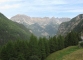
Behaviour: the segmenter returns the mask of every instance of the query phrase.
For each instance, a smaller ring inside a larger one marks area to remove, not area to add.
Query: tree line
[[[79,34],[75,32],[72,32],[68,33],[65,37],[60,35],[59,36],[49,37],[48,39],[45,37],[40,37],[38,38],[32,34],[29,41],[27,40],[23,41],[25,40],[10,41],[4,45],[0,47],[0,59],[3,60],[43,60],[50,54],[57,51],[67,47],[70,46],[77,45],[78,43],[81,39]]]

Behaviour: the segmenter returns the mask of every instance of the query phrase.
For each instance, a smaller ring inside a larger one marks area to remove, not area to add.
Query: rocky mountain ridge
[[[40,18],[42,17],[30,17],[26,15],[23,15],[19,14],[14,16],[11,18],[11,20],[19,23],[24,25],[25,26],[30,29],[31,32],[37,36],[54,36],[57,32],[59,26],[61,22],[65,21],[69,21],[71,19],[69,18],[59,18],[51,17],[53,18],[46,17]]]
[[[83,14],[81,14],[77,16],[70,20],[71,21],[61,23],[59,27],[58,32],[57,34],[59,35],[62,34],[60,35],[65,35],[70,32],[73,31],[79,32],[83,32],[81,30],[82,30],[83,24]],[[78,27],[78,25],[79,25],[79,26]],[[79,31],[79,30],[80,30],[80,31]]]

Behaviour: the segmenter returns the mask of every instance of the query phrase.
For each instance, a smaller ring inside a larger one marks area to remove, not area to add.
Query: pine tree
[[[58,42],[58,50],[60,50],[64,48],[64,36],[63,38],[60,34],[57,38]]]
[[[55,35],[53,38],[53,40],[55,44],[55,51],[59,50],[58,49],[58,41]]]
[[[24,60],[25,58],[25,60],[29,59],[29,53],[28,49],[29,51],[27,43],[29,42],[19,40],[14,42],[11,41],[6,44],[7,45],[2,46],[2,48],[0,54],[1,60],[17,60],[21,59]],[[22,54],[22,58],[21,56]]]
[[[38,55],[38,44],[37,37],[32,34],[31,38],[30,36],[29,46],[30,52],[30,56],[36,55],[37,57]]]
[[[80,38],[78,34],[79,33],[73,32],[71,32],[68,34],[67,35],[65,38],[65,47],[77,45],[80,40]]]
[[[24,58],[27,59],[28,59],[30,54],[29,49],[28,42],[26,41],[25,41],[20,40],[16,41],[14,46],[15,46],[14,50],[15,49],[16,56],[18,56],[20,54],[24,55]]]
[[[52,53],[56,51],[57,51],[58,46],[57,48],[58,43],[56,37],[56,36],[49,38],[49,43],[50,49],[50,53]]]
[[[47,37],[43,37],[43,39],[45,47],[46,56],[47,56],[51,53],[50,52],[49,46],[48,39],[45,38]]]
[[[39,60],[41,59],[37,56],[33,55],[34,56],[30,56],[29,60]]]
[[[24,55],[20,53],[18,56],[17,60],[26,60],[24,57]]]
[[[46,58],[46,54],[45,49],[44,41],[40,36],[38,45],[39,47],[40,55],[40,59],[43,60]]]
[[[13,57],[15,57],[14,46],[12,42],[11,41],[9,42],[5,45],[2,47],[0,55],[1,60],[8,60]]]

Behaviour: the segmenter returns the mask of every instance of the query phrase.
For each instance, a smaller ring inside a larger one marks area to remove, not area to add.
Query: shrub
[[[32,56],[30,56],[29,60],[40,60],[38,56],[34,55]]]
[[[81,41],[80,46],[83,47],[83,42],[82,43]]]

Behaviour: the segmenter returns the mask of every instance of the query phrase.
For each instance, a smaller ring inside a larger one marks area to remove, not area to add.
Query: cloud
[[[70,4],[70,3],[74,4],[78,4],[83,3],[83,0],[65,0],[66,2]]]
[[[26,8],[29,12],[30,9],[30,11],[34,11],[38,10],[36,11],[40,10],[38,11],[50,10],[48,11],[52,10],[56,10],[54,11],[58,10],[62,10],[66,8],[67,9],[71,8],[69,9],[76,8],[74,4],[75,2],[77,4],[78,3],[82,3],[82,1],[81,0],[77,1],[73,0],[74,1],[70,0],[69,1],[67,0],[36,0],[32,1],[32,0],[31,1],[29,0],[27,1],[25,1],[22,6],[23,6],[25,10]],[[72,2],[73,4],[71,4]],[[79,8],[79,5],[78,6]]]
[[[11,9],[14,8],[12,9],[18,8],[22,5],[18,2],[21,2],[23,0],[0,0],[0,10],[4,11],[3,10]],[[17,2],[19,3],[16,3]]]
[[[8,5],[9,4],[1,6],[0,5],[0,9],[3,10],[9,9],[14,8],[12,9],[20,7],[20,4],[16,4]]]
[[[62,4],[66,4],[66,2],[62,0],[32,0],[34,1],[30,0],[32,1],[29,0],[24,2],[26,3],[24,4],[26,4],[30,6],[35,6],[33,5],[37,6],[35,5],[39,6],[37,5],[41,6],[44,5],[42,6],[47,5],[55,5]]]
[[[33,14],[35,17],[35,15],[38,16],[39,14],[43,16],[44,14],[43,13],[47,14],[47,15],[51,14],[64,13],[82,13],[83,11],[83,1],[81,0],[76,0],[78,1],[74,0],[0,0],[0,10],[5,13],[7,10],[6,16],[8,13],[8,12],[12,14],[10,15],[14,15],[18,13],[22,14],[20,13],[25,14],[31,14],[29,15]]]
[[[35,12],[33,11],[37,12],[44,11],[49,11],[57,9],[58,6],[56,5],[63,5],[67,3],[63,0],[32,0],[34,1],[30,0],[32,1],[29,0],[27,1],[25,1],[22,5],[23,9],[27,11],[28,12]]]
[[[72,10],[74,9],[70,10],[64,11],[65,12],[77,13],[82,13],[83,11],[83,10],[79,9],[74,10],[76,9]]]
[[[51,5],[55,5],[54,4],[56,5],[61,4],[66,4],[66,2],[61,0],[42,0],[42,2],[41,0],[39,4]]]
[[[0,4],[8,2],[14,2],[17,1],[15,2],[19,1],[23,1],[21,0],[0,0]]]

